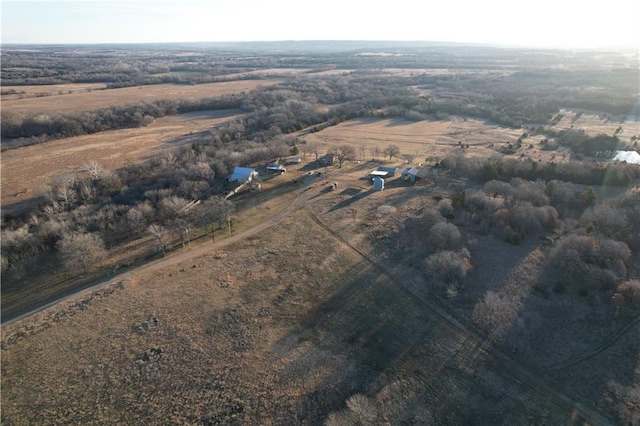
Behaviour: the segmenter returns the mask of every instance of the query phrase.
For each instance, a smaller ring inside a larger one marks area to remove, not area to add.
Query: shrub
[[[438,222],[430,228],[428,237],[427,238],[428,247],[433,251],[446,250],[456,250],[461,248],[462,238],[460,231],[454,224],[443,222]]]
[[[558,281],[554,287],[554,292],[560,294],[562,294],[566,292],[567,286],[566,282],[562,281]]]
[[[620,284],[617,289],[619,293],[623,296],[626,303],[636,307],[640,307],[640,280],[630,280]]]
[[[442,199],[438,201],[438,206],[437,206],[439,211],[442,216],[448,219],[452,219],[455,217],[454,210],[450,199]]]
[[[618,280],[626,275],[626,264],[632,256],[628,246],[624,243],[602,237],[598,238],[592,236],[572,234],[562,237],[553,248],[550,253],[551,264],[558,269],[563,279],[570,282],[581,282],[592,288],[612,288]]]
[[[458,251],[452,251],[446,250],[437,252],[427,257],[424,269],[426,275],[436,280],[449,283],[464,279],[471,268],[470,253],[466,248]]]
[[[488,291],[480,302],[475,307],[472,313],[472,318],[475,323],[487,332],[492,340],[497,341],[501,341],[505,339],[510,329],[514,328],[518,313],[520,311],[522,303],[519,297],[499,293],[492,291]]]

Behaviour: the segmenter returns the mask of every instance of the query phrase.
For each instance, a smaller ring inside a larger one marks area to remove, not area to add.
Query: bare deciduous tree
[[[94,234],[74,233],[63,236],[57,245],[59,251],[62,257],[62,260],[66,268],[73,269],[80,267],[85,274],[92,266],[104,260],[106,256],[106,251],[104,247],[104,243],[98,234]]]
[[[462,237],[458,228],[453,224],[445,222],[439,222],[431,227],[427,238],[427,242],[430,249],[434,251],[443,250],[457,250],[461,248],[462,244]]]
[[[163,226],[155,224],[151,224],[147,229],[147,230],[155,240],[157,245],[157,249],[162,252],[162,255],[165,256],[166,254],[166,250],[168,246],[168,235],[165,228]]]
[[[394,144],[392,144],[387,146],[387,147],[383,149],[383,153],[389,157],[389,159],[391,159],[395,156],[397,156],[400,152],[400,150],[398,146]]]
[[[306,142],[306,151],[314,154],[316,156],[315,157],[316,162],[319,158],[320,151],[323,145],[320,142],[314,141],[310,142]]]
[[[348,145],[344,144],[331,150],[331,154],[335,157],[338,162],[338,167],[341,168],[345,161],[354,157],[355,155],[355,149],[352,145]]]
[[[94,181],[99,179],[104,170],[104,169],[98,162],[94,161],[90,161],[85,164],[85,169],[89,174]]]

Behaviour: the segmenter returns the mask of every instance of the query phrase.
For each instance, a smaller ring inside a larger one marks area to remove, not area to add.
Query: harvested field
[[[3,113],[24,114],[34,115],[41,114],[65,114],[93,110],[105,107],[116,106],[146,101],[150,102],[165,99],[173,99],[194,100],[211,97],[215,97],[248,91],[264,86],[278,84],[281,80],[240,80],[235,81],[190,85],[163,84],[122,88],[33,98],[3,100]],[[41,90],[46,91],[46,85]]]
[[[71,83],[67,84],[41,85],[2,86],[2,92],[16,92],[12,93],[3,94],[1,98],[3,102],[14,99],[15,100],[30,97],[39,97],[57,95],[65,95],[73,93],[86,92],[101,90],[106,88],[106,84],[102,83]]]
[[[56,140],[6,151],[2,155],[1,161],[2,167],[2,205],[4,210],[8,204],[26,200],[38,195],[38,191],[44,186],[49,185],[58,177],[81,170],[89,161],[95,161],[101,164],[104,168],[112,170],[131,162],[142,161],[164,150],[173,149],[191,142],[193,137],[213,126],[233,119],[239,112],[235,110],[201,112],[165,117],[156,120],[150,125],[145,127],[108,131],[94,134]]]

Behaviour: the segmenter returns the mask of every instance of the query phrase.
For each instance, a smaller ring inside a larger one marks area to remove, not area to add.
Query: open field
[[[596,114],[592,112],[580,112],[569,110],[561,110],[563,117],[558,123],[549,128],[558,131],[570,129],[582,129],[590,136],[596,136],[601,134],[605,134],[610,136],[614,134],[619,127],[622,131],[617,136],[623,141],[627,143],[631,142],[631,137],[636,136],[640,138],[640,122],[633,119],[628,119],[623,121],[610,119],[605,116]]]
[[[247,227],[267,219],[286,204],[304,206],[303,210],[291,210],[289,217],[231,245],[207,250],[206,243],[178,253],[179,259],[126,275],[125,280],[77,297],[4,327],[2,347],[3,423],[91,422],[202,423],[212,422],[317,424],[345,408],[345,400],[356,394],[364,395],[379,417],[390,423],[581,424],[571,404],[538,377],[582,401],[584,409],[595,408],[608,393],[598,359],[610,359],[609,377],[619,377],[637,368],[635,333],[628,333],[592,361],[558,371],[549,368],[585,349],[596,347],[618,324],[602,309],[594,311],[584,304],[579,320],[550,335],[544,322],[534,331],[537,353],[515,353],[530,372],[494,353],[431,310],[432,296],[423,274],[412,265],[418,230],[406,225],[431,202],[433,194],[446,194],[447,186],[423,186],[392,180],[385,191],[375,192],[359,177],[376,163],[349,163],[342,169],[323,168],[323,177],[305,177],[305,184],[291,192],[290,173],[265,182],[264,191],[240,195],[235,202],[256,210],[237,225]],[[538,240],[515,247],[495,239],[477,237],[472,256],[488,256],[470,278],[473,288],[445,308],[463,311],[478,301],[485,290],[519,285],[529,308],[548,313],[550,303],[564,310],[563,300],[546,301],[529,292],[540,267]],[[608,325],[596,331],[582,327],[582,320],[594,315]],[[566,346],[566,334],[579,335],[580,345]],[[327,181],[339,181],[338,191],[328,191]],[[589,423],[598,425],[604,420],[594,413]],[[305,170],[290,172],[296,178]],[[303,197],[292,203],[292,194]],[[570,378],[568,387],[561,379]]]
[[[163,117],[144,127],[109,131],[94,134],[56,140],[6,151],[2,155],[2,205],[4,210],[8,204],[23,201],[38,195],[41,188],[51,184],[56,178],[79,171],[90,161],[96,161],[109,171],[122,166],[129,162],[140,162],[168,149],[175,149],[190,143],[197,133],[205,131],[211,127],[230,120],[237,116],[238,111],[210,111]]]
[[[564,425],[637,424],[640,409],[640,167],[613,162],[603,151],[632,148],[640,133],[636,103],[637,61],[557,52],[441,48],[411,51],[368,48],[335,54],[280,50],[199,51],[191,57],[174,45],[163,56],[161,47],[114,50],[106,56],[90,49],[85,62],[44,49],[41,55],[2,54],[13,67],[3,70],[3,82],[97,81],[96,69],[123,84],[146,84],[157,79],[180,83],[106,90],[90,85],[58,85],[31,87],[3,96],[3,135],[13,146],[102,129],[101,133],[9,149],[2,154],[2,334],[0,341],[3,424],[323,424],[327,426],[419,424]],[[281,82],[285,85],[250,91],[228,102],[191,102],[184,108],[243,108],[168,116],[179,103]],[[374,191],[369,173],[379,167],[420,167],[415,183],[396,174],[385,178],[383,191]],[[325,166],[314,159],[346,144],[355,150],[343,163]],[[245,182],[228,182],[225,178],[236,167],[256,168]],[[116,173],[90,174],[90,161]],[[137,68],[122,67],[108,55],[120,55]],[[267,162],[280,161],[287,171],[267,171]],[[128,104],[167,98],[169,105]],[[104,106],[129,106],[80,115]],[[399,150],[390,157],[383,152],[392,144]],[[145,127],[106,131],[146,123]]]
[[[55,95],[65,95],[73,93],[86,92],[105,89],[107,84],[101,83],[70,83],[68,84],[36,85],[6,86],[2,87],[3,92],[16,92],[14,93],[2,94],[2,101],[5,102],[9,100],[16,100],[31,97],[39,97]]]
[[[281,80],[241,80],[235,81],[190,85],[163,84],[84,92],[33,98],[3,100],[2,107],[4,113],[37,115],[38,114],[65,114],[93,110],[105,107],[126,105],[132,103],[165,99],[175,99],[194,100],[211,97],[215,97],[248,91],[260,87],[279,83]],[[46,85],[41,90],[46,91]],[[15,86],[17,90],[21,86]]]
[[[350,120],[325,129],[321,132],[303,135],[307,142],[319,142],[327,150],[345,144],[356,146],[357,159],[369,159],[373,157],[371,149],[378,148],[381,156],[384,148],[392,144],[397,145],[401,151],[399,157],[406,155],[415,157],[415,163],[422,163],[425,158],[441,159],[455,149],[459,142],[470,145],[464,154],[485,158],[495,154],[506,144],[515,143],[524,130],[510,128],[471,118],[452,117],[448,120],[427,120],[412,122],[401,119],[383,119],[367,118]],[[543,137],[535,136],[527,139],[525,144],[533,144],[535,148],[527,151],[527,156],[540,161],[548,160],[554,154],[540,150],[537,145]],[[364,158],[361,150],[362,146],[366,147]]]
[[[148,274],[140,274],[131,279],[49,309],[3,329],[2,362],[3,388],[3,423],[92,422],[144,422],[148,424],[186,423],[319,424],[332,412],[340,411],[349,397],[359,393],[369,398],[382,418],[391,423],[466,423],[473,421],[508,424],[572,424],[573,412],[503,374],[489,354],[445,323],[354,252],[345,247],[303,213],[244,241]]]

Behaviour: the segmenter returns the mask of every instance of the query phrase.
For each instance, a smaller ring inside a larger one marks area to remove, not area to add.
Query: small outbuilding
[[[374,191],[380,191],[384,189],[384,179],[378,176],[377,176],[373,178],[373,187]]]
[[[412,168],[407,168],[402,171],[401,175],[401,179],[406,180],[404,181],[409,180],[410,182],[414,182],[421,177],[420,169],[416,167],[410,167]]]
[[[288,160],[289,165],[290,164],[300,164],[302,161],[303,160],[299,157],[294,157]]]
[[[279,173],[281,174],[286,172],[286,168],[281,165],[277,163],[273,162],[274,163],[268,163],[266,167],[267,170],[274,173]]]
[[[318,159],[318,160],[321,165],[326,166],[333,165],[335,160],[334,155],[329,153]]]
[[[243,183],[250,182],[259,174],[256,170],[252,168],[239,167],[235,167],[233,172],[227,179],[228,182],[234,182]]]

